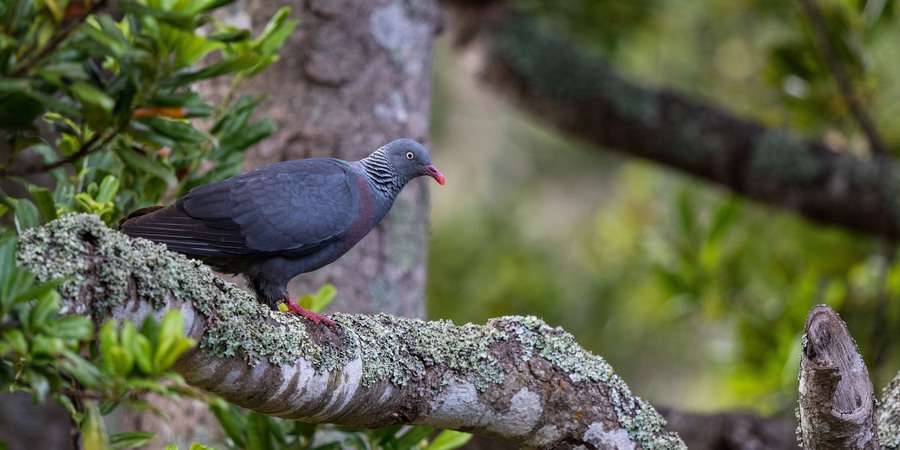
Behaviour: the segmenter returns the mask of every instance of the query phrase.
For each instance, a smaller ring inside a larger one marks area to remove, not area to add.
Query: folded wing
[[[347,164],[337,160],[322,158],[279,163],[252,171],[225,181],[197,187],[173,205],[126,221],[121,226],[122,231],[134,237],[141,237],[166,244],[170,250],[192,255],[211,257],[246,256],[276,254],[292,255],[309,252],[337,239],[347,231],[358,211],[359,198],[353,180],[354,175]]]

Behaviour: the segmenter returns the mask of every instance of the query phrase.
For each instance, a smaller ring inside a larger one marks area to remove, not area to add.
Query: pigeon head
[[[399,139],[389,143],[375,151],[361,162],[370,178],[379,187],[391,192],[395,193],[411,179],[421,176],[428,176],[433,178],[442,186],[445,182],[445,177],[432,162],[428,150],[416,141],[409,139]]]
[[[419,176],[429,176],[435,179],[439,184],[443,185],[445,181],[444,175],[440,172],[432,162],[429,152],[424,146],[411,139],[399,139],[389,143],[381,148],[393,167],[398,177],[404,180],[410,180]]]

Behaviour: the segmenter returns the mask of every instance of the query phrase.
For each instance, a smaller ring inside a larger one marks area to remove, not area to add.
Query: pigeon
[[[169,207],[155,206],[134,211],[120,222],[120,230],[130,236],[165,244],[168,249],[202,261],[220,272],[244,275],[259,301],[275,309],[283,301],[289,310],[316,323],[334,324],[331,319],[303,308],[288,297],[287,284],[295,276],[318,269],[335,261],[349,250],[374,228],[387,214],[400,191],[411,179],[427,175],[443,186],[446,178],[432,162],[427,148],[412,139],[397,139],[376,150],[364,159],[350,162],[333,158],[312,158],[275,163],[222,181],[196,187]]]

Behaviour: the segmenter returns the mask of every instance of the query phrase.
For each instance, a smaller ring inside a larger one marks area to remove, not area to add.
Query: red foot
[[[324,315],[319,314],[305,309],[289,298],[284,301],[290,311],[303,317],[311,321],[316,324],[323,323],[327,325],[336,325],[336,322]]]

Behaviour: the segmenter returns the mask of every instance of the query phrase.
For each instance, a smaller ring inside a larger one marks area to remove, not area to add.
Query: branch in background
[[[872,385],[864,362],[842,319],[828,306],[820,305],[813,308],[809,314],[806,322],[801,360],[799,387],[799,402],[800,434],[804,448],[810,450],[833,449],[879,449],[876,425],[875,399]]]
[[[871,118],[867,113],[856,93],[847,70],[842,61],[830,38],[826,20],[815,0],[801,0],[802,6],[813,27],[815,36],[822,51],[825,62],[833,76],[844,100],[853,116],[866,136],[873,154],[886,154],[886,147]]]
[[[446,321],[429,322],[383,315],[374,316],[335,314],[336,327],[316,326],[294,316],[273,311],[255,301],[249,294],[215,277],[207,267],[143,239],[134,240],[107,228],[93,215],[70,215],[20,236],[19,260],[41,280],[67,278],[61,290],[67,313],[90,314],[99,322],[108,317],[138,321],[148,314],[161,314],[162,309],[179,308],[184,312],[188,334],[199,340],[201,346],[182,357],[175,367],[188,381],[241,406],[267,414],[317,423],[323,422],[362,427],[407,423],[462,430],[496,437],[520,446],[548,448],[639,448],[676,449],[685,448],[676,435],[665,430],[664,421],[650,405],[634,395],[604,360],[582,349],[569,334],[531,317],[505,317],[489,321],[487,325],[456,326]]]
[[[880,155],[868,160],[835,151],[820,142],[807,140],[782,129],[769,128],[757,122],[743,119],[701,101],[663,89],[649,88],[622,77],[598,56],[579,51],[574,44],[522,17],[510,13],[503,2],[477,2],[459,0],[445,2],[454,14],[448,24],[458,43],[485,83],[503,93],[544,122],[588,143],[646,159],[724,186],[736,193],[764,203],[792,210],[816,221],[892,238],[900,237],[900,169],[895,159]]]

